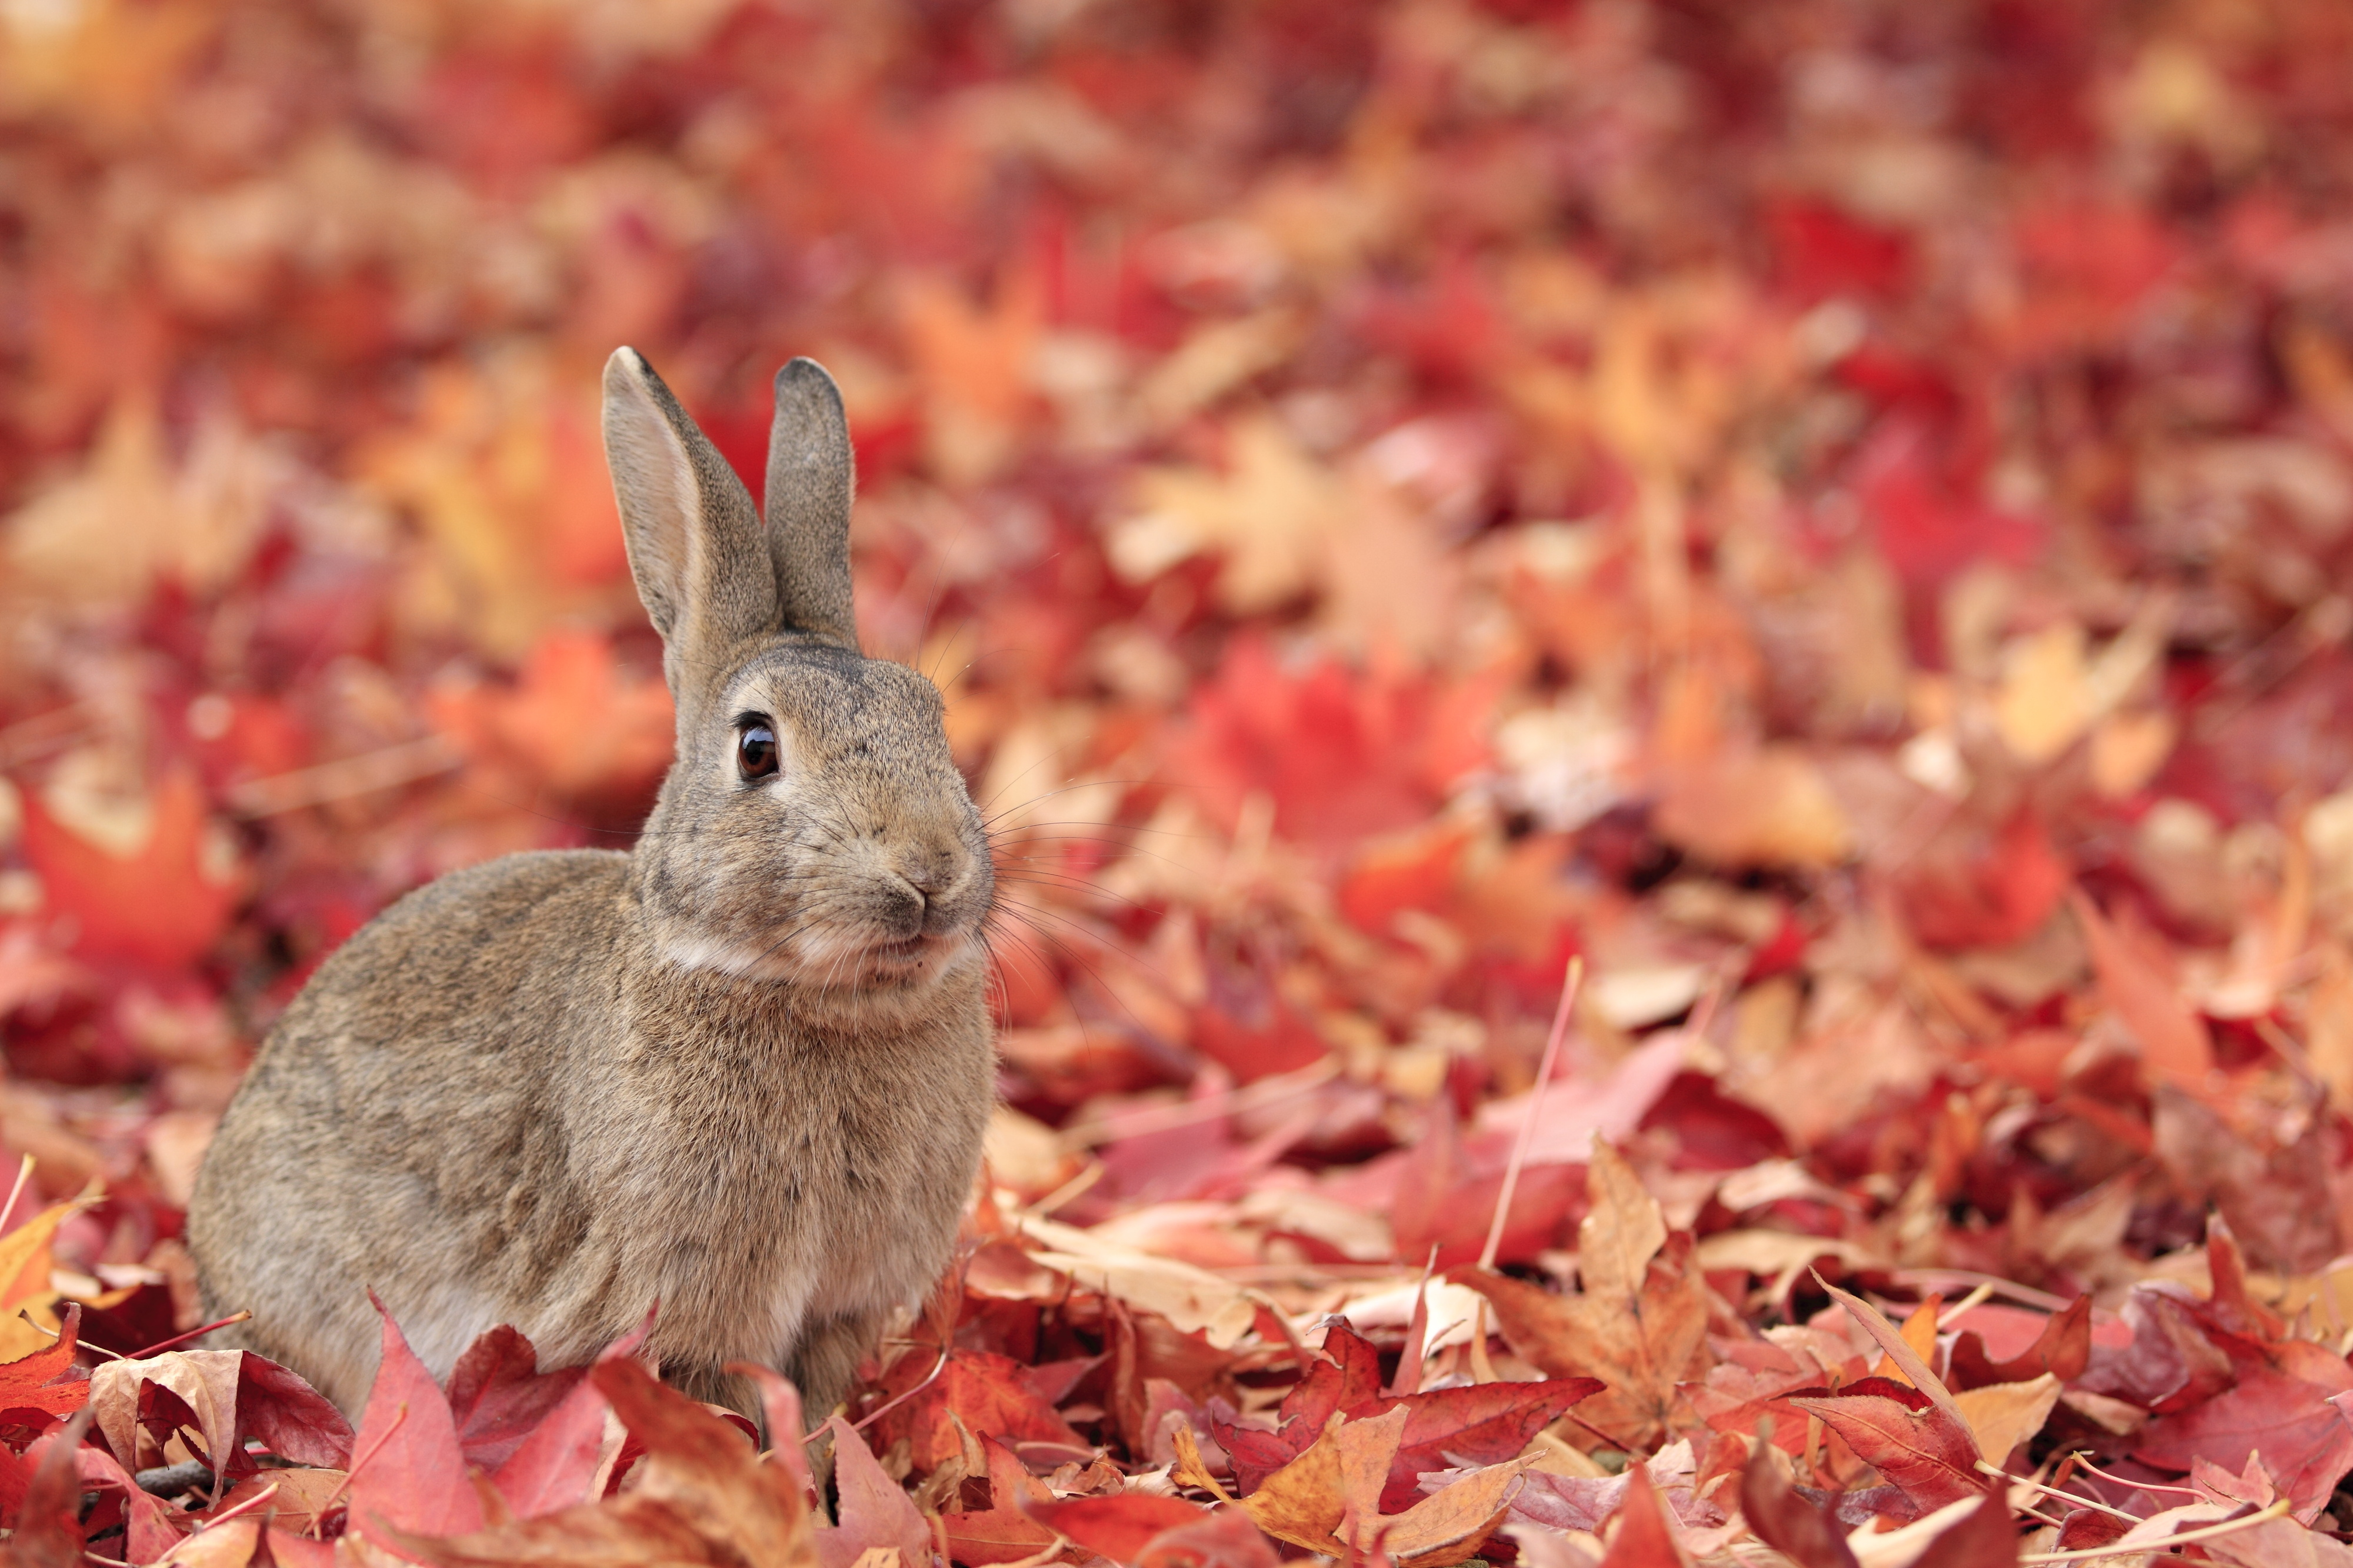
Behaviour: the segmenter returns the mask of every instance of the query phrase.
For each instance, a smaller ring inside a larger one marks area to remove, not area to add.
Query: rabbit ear
[[[625,346],[609,357],[603,377],[603,434],[631,568],[640,597],[665,645],[666,675],[675,694],[681,666],[709,666],[735,643],[776,631],[779,617],[774,570],[755,510],[743,484],[642,357]]]
[[[849,562],[849,533],[854,481],[854,457],[840,395],[831,376],[813,360],[798,357],[779,370],[774,383],[775,408],[765,479],[765,516],[784,624],[854,650],[858,647]]]

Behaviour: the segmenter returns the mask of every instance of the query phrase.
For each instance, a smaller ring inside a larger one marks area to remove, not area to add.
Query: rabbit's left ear
[[[728,649],[752,638],[773,635],[780,622],[776,574],[757,513],[741,481],[642,356],[626,346],[610,356],[604,374],[603,433],[633,576],[649,616],[665,642],[665,672],[673,693],[685,704],[681,680],[720,667]]]
[[[775,407],[765,478],[765,518],[783,625],[856,651],[858,645],[848,539],[854,484],[854,456],[840,394],[832,377],[815,361],[798,357],[779,370],[774,381]]]

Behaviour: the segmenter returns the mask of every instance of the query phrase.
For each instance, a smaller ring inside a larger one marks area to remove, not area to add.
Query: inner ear
[[[658,632],[667,640],[672,636],[684,611],[692,561],[692,515],[701,509],[690,454],[651,392],[652,371],[633,350],[622,348],[609,359],[604,377],[603,434],[631,571],[640,596]]]
[[[633,574],[650,617],[665,640],[665,667],[674,695],[686,700],[681,679],[689,680],[698,703],[712,697],[705,683],[725,666],[727,650],[777,631],[780,620],[776,574],[760,520],[742,482],[651,368],[632,350],[624,347],[610,357],[605,374],[604,432]]]

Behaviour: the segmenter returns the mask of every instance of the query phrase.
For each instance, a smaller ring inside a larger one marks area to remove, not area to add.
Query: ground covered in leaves
[[[0,8],[0,1144],[31,1163],[0,1224],[0,1521],[15,1563],[1266,1564],[1306,1552],[1365,1563],[1975,1568],[2181,1552],[2246,1568],[2344,1568],[2353,1458],[2353,16],[2337,0],[1271,4],[46,0]],[[997,847],[1003,1100],[957,1269],[807,1446],[792,1391],[767,1385],[774,1444],[660,1386],[628,1352],[552,1371],[494,1333],[438,1386],[387,1323],[385,1371],[356,1428],[281,1368],[200,1344],[179,1217],[207,1138],[258,1039],[322,955],[405,889],[506,850],[627,842],[669,757],[670,707],[627,571],[596,434],[596,368],[617,342],[643,349],[741,468],[756,470],[774,366],[807,352],[840,377],[860,446],[859,608],[867,647],[933,672]],[[1569,961],[1586,975],[1539,1082]]]

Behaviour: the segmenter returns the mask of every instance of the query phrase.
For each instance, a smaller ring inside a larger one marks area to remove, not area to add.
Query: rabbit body
[[[774,1365],[800,1383],[813,1416],[830,1409],[892,1310],[918,1302],[949,1257],[993,1100],[993,1053],[979,937],[994,892],[980,823],[947,752],[937,690],[913,670],[860,656],[848,619],[848,442],[830,381],[805,361],[780,372],[766,523],[649,368],[625,349],[607,370],[607,436],[639,589],[661,632],[679,713],[679,754],[635,850],[520,854],[451,874],[400,900],[329,958],[277,1025],[208,1151],[188,1222],[207,1315],[252,1309],[253,1320],[218,1336],[291,1366],[349,1412],[364,1403],[378,1358],[372,1288],[437,1375],[485,1328],[512,1322],[553,1365],[586,1360],[660,1306],[649,1345],[667,1379],[704,1399],[756,1408],[730,1362]]]

